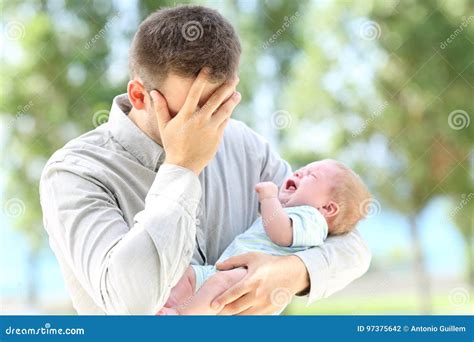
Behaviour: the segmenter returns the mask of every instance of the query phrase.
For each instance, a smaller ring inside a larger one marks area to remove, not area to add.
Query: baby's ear
[[[324,217],[332,217],[338,214],[340,210],[340,205],[333,201],[330,201],[325,205],[320,208],[320,212],[322,213]]]

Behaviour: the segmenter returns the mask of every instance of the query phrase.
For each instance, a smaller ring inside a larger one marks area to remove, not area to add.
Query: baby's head
[[[329,159],[318,161],[311,163],[298,170],[284,182],[279,192],[279,200],[286,207],[291,207],[303,205],[308,205],[318,209],[326,219],[329,229],[329,234],[338,235],[351,231],[359,221],[365,217],[363,208],[365,203],[370,199],[370,194],[360,177],[352,170],[340,162]]]

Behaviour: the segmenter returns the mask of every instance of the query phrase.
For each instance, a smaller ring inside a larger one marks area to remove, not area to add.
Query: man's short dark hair
[[[130,51],[129,66],[131,78],[139,77],[148,90],[154,89],[171,73],[184,77],[195,77],[203,67],[209,67],[211,71],[211,81],[220,82],[231,78],[237,71],[241,49],[239,39],[232,25],[221,15],[215,10],[200,6],[185,6],[161,9],[153,13],[143,21],[134,37]]]

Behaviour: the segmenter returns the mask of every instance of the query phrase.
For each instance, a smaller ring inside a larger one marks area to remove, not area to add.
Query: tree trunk
[[[422,314],[431,314],[432,310],[431,295],[431,287],[429,275],[426,269],[425,261],[420,238],[419,231],[415,215],[411,215],[409,218],[410,224],[410,231],[412,239],[413,248],[414,254],[414,271],[415,273],[417,290],[420,302],[420,310]]]

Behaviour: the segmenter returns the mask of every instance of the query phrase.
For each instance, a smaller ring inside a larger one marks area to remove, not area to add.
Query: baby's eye
[[[314,174],[311,174],[309,175],[315,179],[319,178]]]

